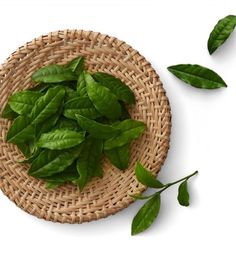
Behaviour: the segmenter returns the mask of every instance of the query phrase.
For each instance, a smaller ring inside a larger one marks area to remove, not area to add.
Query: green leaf
[[[101,116],[101,114],[97,111],[88,97],[76,97],[71,99],[67,102],[65,104],[63,115],[68,118],[71,119],[75,119],[76,121],[76,114],[79,114],[88,118],[95,119]]]
[[[223,18],[224,19],[219,20],[210,34],[208,41],[208,50],[210,54],[211,54],[223,44],[229,37],[233,31],[236,25],[236,16],[234,15],[229,15]]]
[[[78,75],[83,71],[84,67],[84,58],[83,56],[79,56],[79,57],[73,59],[72,61],[65,65],[65,67]]]
[[[82,142],[84,140],[85,132],[78,132],[66,129],[56,129],[46,133],[42,134],[39,139],[37,145],[38,147],[51,149],[52,150],[60,150],[70,148],[76,146]]]
[[[90,180],[93,176],[97,176],[98,171],[100,171],[100,159],[102,152],[103,145],[103,141],[98,139],[92,138],[90,135],[84,142],[82,145],[82,150],[78,158],[77,163],[77,170],[79,174],[79,179],[77,180],[77,184],[78,184],[81,191],[82,191],[85,186]]]
[[[17,113],[12,110],[9,104],[10,103],[7,103],[2,112],[1,116],[2,118],[11,119],[15,119],[18,115]]]
[[[74,160],[78,157],[81,150],[81,145],[65,150],[61,151],[55,150],[50,150],[46,149],[41,152],[32,163],[30,170],[28,172],[29,175],[39,178],[47,177],[52,175],[63,171],[74,162]]]
[[[23,143],[18,143],[17,146],[18,148],[22,153],[25,157],[29,157],[31,155],[31,151],[29,143],[25,142],[21,142]]]
[[[33,151],[33,153],[31,150],[31,155],[29,156],[27,156],[27,158],[23,160],[19,161],[19,163],[32,163],[39,155],[42,151],[42,149],[36,147]],[[17,145],[19,145],[18,143]]]
[[[25,91],[14,93],[16,94],[11,95],[8,102],[12,110],[13,110],[19,114],[30,114],[30,113],[36,102],[43,94],[39,92],[35,92],[26,90]]]
[[[178,196],[177,198],[180,205],[185,206],[189,206],[189,195],[187,185],[187,180],[185,180],[185,181],[181,183],[178,189]]]
[[[136,139],[143,133],[145,129],[145,125],[143,122],[130,119],[128,119],[114,125],[114,127],[120,130],[122,132],[120,134],[110,139],[106,140],[104,144],[104,148],[105,150],[109,150],[115,148],[123,146],[129,143],[135,139]]]
[[[179,64],[181,65],[177,65],[168,67],[168,70],[177,77],[181,80],[197,88],[208,89],[215,89],[223,87],[227,87],[227,86],[223,79],[215,72],[209,69],[199,65],[183,64]]]
[[[145,185],[152,188],[163,188],[164,186],[161,182],[154,177],[149,171],[144,168],[140,162],[137,162],[136,164],[135,171],[136,177],[138,181],[144,185]]]
[[[85,79],[85,73],[87,72],[83,71],[82,71],[79,76],[77,82],[77,91],[81,97],[87,96],[86,84]]]
[[[54,129],[61,129],[65,128],[65,129],[77,131],[81,130],[81,129],[76,121],[71,119],[68,119],[62,116],[60,116],[56,124]]]
[[[160,208],[161,203],[161,199],[160,194],[156,194],[150,199],[146,202],[138,212],[134,218],[132,222],[132,229],[131,234],[134,235],[135,235],[142,232],[148,228],[149,228],[156,218],[158,216]]]
[[[46,183],[45,186],[46,189],[54,189],[58,187],[63,184],[65,184],[60,182],[55,181],[53,182],[44,182]]]
[[[118,99],[122,101],[130,104],[134,104],[135,102],[135,97],[133,91],[123,82],[119,79],[109,74],[100,72],[96,72],[93,76],[94,79],[103,86],[107,87],[109,89],[115,94]]]
[[[85,74],[86,86],[87,92],[90,99],[97,110],[103,115],[110,119],[118,119],[121,115],[121,107],[115,95],[107,88],[95,82],[91,76],[87,73]]]
[[[81,128],[86,131],[92,136],[95,138],[102,139],[108,139],[119,134],[120,132],[120,130],[109,125],[102,124],[95,121],[82,116],[83,115],[76,115],[78,123]]]
[[[41,68],[35,71],[32,76],[32,80],[36,82],[47,83],[57,83],[65,81],[68,81],[77,80],[77,77],[75,73],[74,73],[69,69],[68,69],[61,65],[57,65],[55,64],[53,65],[49,65]]]
[[[8,142],[17,144],[20,143],[28,141],[34,139],[35,135],[35,126],[31,124],[31,119],[28,117],[24,115],[21,115],[16,118],[11,126],[8,131],[7,136],[6,138]]]
[[[63,88],[59,87],[54,87],[56,88],[51,88],[47,91],[45,95],[39,98],[36,102],[32,110],[31,115],[32,123],[34,124],[38,124],[44,121],[57,112],[61,105],[65,94],[65,90]]]
[[[124,145],[124,146],[108,150],[105,150],[104,152],[106,156],[112,164],[116,167],[121,170],[125,170],[128,166],[129,160],[129,144]]]

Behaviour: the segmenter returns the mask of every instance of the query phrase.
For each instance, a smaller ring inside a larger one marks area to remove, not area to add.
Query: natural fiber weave
[[[138,160],[155,174],[157,174],[166,157],[169,146],[169,141],[171,122],[170,107],[164,90],[158,76],[148,61],[129,45],[113,37],[89,31],[75,30],[67,30],[50,33],[33,40],[20,48],[10,56],[0,69],[0,104],[1,112],[12,92],[32,87],[31,76],[36,69],[49,64],[58,63],[63,64],[80,55],[86,56],[86,68],[90,71],[100,71],[112,74],[123,80],[134,91],[137,103],[131,110],[132,118],[146,122],[147,130],[132,146],[129,168],[124,173],[114,167],[107,161],[103,161],[104,177],[100,179],[95,179],[85,187],[82,193],[73,185],[68,184],[54,190],[45,189],[44,183],[27,175],[28,165],[16,163],[23,157],[15,145],[10,144],[5,141],[7,131],[11,123],[9,120],[0,119],[0,189],[18,206],[27,212],[40,218],[61,223],[80,223],[105,217],[115,213],[129,205],[134,200],[128,195],[143,191],[144,187],[136,181],[134,174],[134,164]]]

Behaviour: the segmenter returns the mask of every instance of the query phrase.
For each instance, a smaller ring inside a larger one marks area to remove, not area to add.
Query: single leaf
[[[65,90],[63,88],[59,87],[54,87],[56,88],[50,88],[46,93],[46,94],[39,98],[36,102],[32,110],[31,115],[32,123],[34,124],[38,124],[44,121],[57,112],[61,105],[65,94]]]
[[[82,71],[79,76],[77,82],[77,91],[81,97],[87,96],[86,84],[85,79],[85,73],[87,72],[83,71]]]
[[[102,152],[103,145],[103,141],[98,139],[92,138],[90,135],[84,142],[82,145],[82,149],[79,156],[77,160],[77,170],[79,174],[79,179],[77,180],[77,184],[78,184],[81,191],[82,191],[85,186],[90,180],[93,176],[97,175],[97,173],[100,169],[100,159]]]
[[[119,98],[117,99],[130,104],[134,104],[135,102],[135,97],[133,91],[123,82],[119,79],[110,74],[99,72],[95,72],[97,73],[93,74],[93,77],[97,82],[111,90],[116,96],[117,98]]]
[[[187,180],[185,180],[185,181],[181,183],[178,189],[178,196],[177,198],[180,205],[185,206],[189,206],[189,196],[187,184]]]
[[[183,64],[179,64],[181,65],[177,65],[168,67],[168,70],[177,77],[181,80],[197,88],[208,89],[215,89],[223,87],[227,87],[227,86],[223,79],[215,72],[205,67],[199,65]]]
[[[70,148],[78,145],[84,140],[85,132],[78,132],[66,129],[56,129],[46,133],[42,134],[39,139],[37,145],[38,147],[45,148],[53,150],[60,150]]]
[[[145,185],[152,188],[160,188],[164,187],[164,185],[152,175],[149,171],[144,168],[140,162],[137,162],[136,164],[135,171],[136,177],[138,181],[144,185]]]
[[[120,132],[120,130],[109,125],[99,123],[95,121],[82,116],[83,115],[76,115],[78,123],[81,128],[86,131],[92,136],[95,138],[102,139],[108,139],[119,134]]]
[[[70,70],[78,75],[83,71],[84,67],[84,57],[82,56],[80,56],[75,58],[67,64],[64,66],[68,69],[70,69]]]
[[[76,97],[71,99],[67,102],[65,104],[63,115],[68,118],[71,119],[75,119],[76,121],[76,114],[79,114],[86,117],[91,119],[95,119],[101,116],[101,115],[96,109],[88,97]]]
[[[19,115],[14,121],[10,127],[8,131],[7,136],[6,138],[8,142],[17,144],[20,143],[28,141],[34,139],[35,135],[35,127],[32,123],[31,125],[31,119],[28,117],[24,115]]]
[[[156,194],[143,205],[134,218],[132,222],[132,227],[131,234],[134,235],[135,235],[142,232],[148,228],[149,228],[156,218],[158,216],[161,204],[161,199],[160,194]]]
[[[85,74],[86,86],[87,92],[90,99],[97,110],[103,115],[110,119],[118,119],[121,115],[121,107],[115,95],[107,88],[95,82],[91,76],[87,73]]]
[[[143,122],[130,119],[128,119],[114,125],[114,127],[120,130],[121,131],[120,134],[110,139],[106,140],[104,144],[104,148],[105,150],[109,150],[115,148],[123,146],[129,143],[135,139],[136,139],[143,133],[145,129],[145,125]]]
[[[26,90],[25,91],[14,93],[16,94],[11,95],[8,102],[12,110],[19,114],[30,114],[36,102],[43,94],[39,92],[35,92]]]
[[[229,37],[233,31],[236,25],[236,16],[234,15],[229,15],[223,18],[224,19],[219,20],[210,34],[208,41],[208,50],[210,54],[211,54],[223,44]]]
[[[13,119],[17,118],[18,114],[14,111],[12,110],[9,104],[10,103],[7,103],[2,112],[1,117],[4,118],[9,119]]]
[[[37,178],[41,178],[50,176],[52,175],[63,171],[74,162],[74,160],[78,157],[81,150],[81,145],[65,150],[61,151],[55,150],[50,150],[46,149],[41,152],[32,163],[31,167],[28,172],[28,174]]]
[[[49,65],[41,68],[35,71],[32,76],[32,80],[36,82],[45,83],[57,83],[65,81],[77,80],[77,78],[76,74],[69,69],[65,68],[64,66],[60,65],[52,64],[54,65]]]
[[[108,150],[105,150],[104,152],[106,156],[112,164],[116,167],[121,170],[125,170],[128,166],[129,160],[129,144],[124,145],[124,146]]]

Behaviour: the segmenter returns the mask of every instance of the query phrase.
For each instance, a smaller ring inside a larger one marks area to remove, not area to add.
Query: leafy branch
[[[135,195],[131,195],[134,199],[140,200],[149,199],[141,208],[135,216],[132,223],[131,235],[135,235],[142,232],[151,226],[157,216],[158,216],[161,204],[161,193],[168,189],[170,187],[179,183],[180,183],[178,190],[178,194],[177,198],[180,205],[185,206],[189,206],[189,198],[188,187],[187,183],[190,178],[196,175],[199,171],[196,171],[191,174],[173,182],[165,184],[162,183],[158,180],[147,170],[141,165],[138,161],[136,165],[135,172],[136,176],[139,182],[146,186],[153,188],[159,188],[160,190],[151,195],[147,196],[139,195],[141,194]]]

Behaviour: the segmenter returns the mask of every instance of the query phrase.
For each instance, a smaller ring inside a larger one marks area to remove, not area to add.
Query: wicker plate
[[[15,146],[5,142],[6,134],[11,122],[0,118],[0,189],[18,206],[27,212],[40,218],[61,223],[80,223],[97,219],[113,214],[126,207],[134,200],[128,194],[142,192],[145,188],[136,181],[134,174],[134,164],[138,159],[155,174],[157,174],[166,157],[169,146],[169,141],[171,122],[170,107],[164,90],[158,76],[150,64],[135,50],[124,42],[109,36],[89,31],[75,30],[66,30],[51,33],[33,40],[20,48],[10,56],[0,69],[0,109],[4,107],[10,95],[14,92],[31,87],[31,75],[37,68],[54,63],[60,63],[64,64],[79,55],[85,56],[88,71],[101,71],[110,73],[122,79],[134,91],[137,101],[131,112],[133,118],[144,121],[147,125],[147,130],[132,146],[129,168],[124,173],[113,167],[108,161],[104,161],[104,178],[96,179],[89,183],[82,193],[74,186],[68,184],[55,190],[46,190],[42,182],[27,175],[28,166],[17,163],[16,160],[22,159],[22,155]]]

